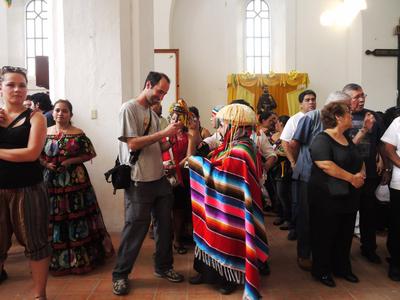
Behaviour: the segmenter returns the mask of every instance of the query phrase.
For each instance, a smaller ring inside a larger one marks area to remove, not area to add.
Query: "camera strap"
[[[152,112],[150,106],[149,109],[149,122],[143,135],[144,136],[148,135],[151,125],[152,119]],[[138,158],[140,154],[142,149],[140,149],[135,151],[137,156],[137,158]],[[131,151],[130,154],[131,158],[133,154],[133,151]]]

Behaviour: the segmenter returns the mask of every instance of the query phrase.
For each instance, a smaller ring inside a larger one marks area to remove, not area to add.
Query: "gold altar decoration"
[[[239,74],[230,74],[227,78],[227,91],[228,96],[227,103],[229,104],[232,100],[242,98],[249,102],[256,111],[259,97],[262,95],[264,86],[268,86],[269,93],[273,96],[277,104],[277,109],[275,110],[278,115],[289,115],[289,110],[287,102],[287,93],[294,91],[298,89],[307,87],[309,84],[309,78],[307,73],[300,73],[294,70],[287,73],[282,73],[256,74],[245,73]]]

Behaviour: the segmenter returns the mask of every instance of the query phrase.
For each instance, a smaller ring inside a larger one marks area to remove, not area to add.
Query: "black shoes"
[[[3,268],[0,274],[0,284],[5,281],[8,277],[8,275],[6,271],[3,269],[5,268]]]
[[[331,275],[327,275],[317,276],[313,275],[314,278],[319,281],[323,284],[329,287],[335,287],[336,285],[336,284]]]
[[[354,274],[350,272],[351,273],[348,273],[344,275],[338,274],[333,274],[337,277],[342,278],[349,282],[354,283],[358,283],[359,281],[358,277]]]
[[[278,228],[281,230],[289,230],[289,225],[291,224],[287,221],[283,221],[285,222]]]
[[[389,267],[388,276],[391,280],[396,281],[400,281],[400,268],[399,268],[395,266],[391,265]]]
[[[224,295],[228,295],[235,291],[237,287],[237,284],[232,282],[225,282],[219,285],[219,292]],[[189,278],[189,283],[195,285],[197,285],[205,283],[205,281],[201,273],[198,273],[198,274],[194,276]]]
[[[227,282],[223,284],[222,284],[219,289],[219,292],[224,295],[228,295],[235,291],[237,287],[237,284],[232,282]]]
[[[196,274],[198,275],[189,278],[189,283],[194,285],[203,284],[204,282],[204,281],[203,277],[201,273]]]
[[[186,247],[182,245],[175,245],[174,243],[173,247],[175,251],[177,251],[178,254],[183,255],[187,253],[188,251]]]
[[[278,226],[282,225],[284,222],[284,220],[280,218],[278,218],[274,220],[273,225]]]
[[[268,261],[266,262],[259,267],[259,271],[260,275],[265,276],[271,275],[270,274],[271,272]]]
[[[377,255],[375,251],[361,251],[362,256],[363,256],[370,262],[376,264],[380,264],[382,263],[381,258]]]

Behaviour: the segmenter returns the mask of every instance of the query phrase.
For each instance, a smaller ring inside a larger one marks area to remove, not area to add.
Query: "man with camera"
[[[118,252],[116,264],[112,273],[113,293],[117,295],[126,295],[129,291],[128,276],[132,269],[148,230],[152,211],[154,216],[156,250],[154,259],[155,265],[154,275],[168,280],[172,282],[183,282],[183,276],[174,271],[171,234],[171,211],[173,202],[172,189],[164,174],[161,152],[171,147],[170,142],[162,143],[163,138],[175,135],[182,126],[181,122],[173,123],[161,131],[157,115],[151,110],[151,105],[161,101],[169,90],[170,80],[164,73],[150,72],[146,79],[144,88],[138,97],[123,104],[119,116],[120,129],[119,158],[122,164],[130,164],[132,168],[131,175],[131,186],[125,190],[125,223],[122,233],[120,246]]]

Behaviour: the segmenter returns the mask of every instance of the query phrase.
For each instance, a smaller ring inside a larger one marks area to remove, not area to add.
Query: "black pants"
[[[361,189],[360,202],[360,220],[359,224],[360,230],[360,234],[361,250],[364,252],[375,252],[377,247],[376,240],[377,214],[377,210],[375,192],[376,189],[379,184],[380,180],[379,178],[366,178],[365,183]]]
[[[290,222],[291,220],[291,200],[291,185],[292,185],[291,181],[283,180],[276,180],[276,186],[277,196],[280,202],[282,209],[282,216],[284,220],[285,221]]]
[[[298,257],[303,258],[310,258],[311,254],[310,235],[310,223],[309,216],[310,210],[308,196],[308,183],[303,181],[298,181],[299,185],[298,184],[299,190],[299,195],[297,207],[296,227],[297,239],[297,253]]]
[[[296,230],[296,223],[298,211],[299,193],[299,185],[300,185],[298,180],[292,179],[291,184],[291,215],[290,230]]]
[[[387,239],[387,248],[389,253],[391,257],[391,264],[400,269],[400,190],[390,189],[390,204],[389,223],[389,227]]]
[[[323,208],[317,205],[312,205],[310,210],[311,234],[311,241],[313,258],[312,273],[316,277],[333,273],[340,275],[344,275],[352,272],[350,260],[350,254],[356,216],[356,212],[352,213],[334,213]]]

